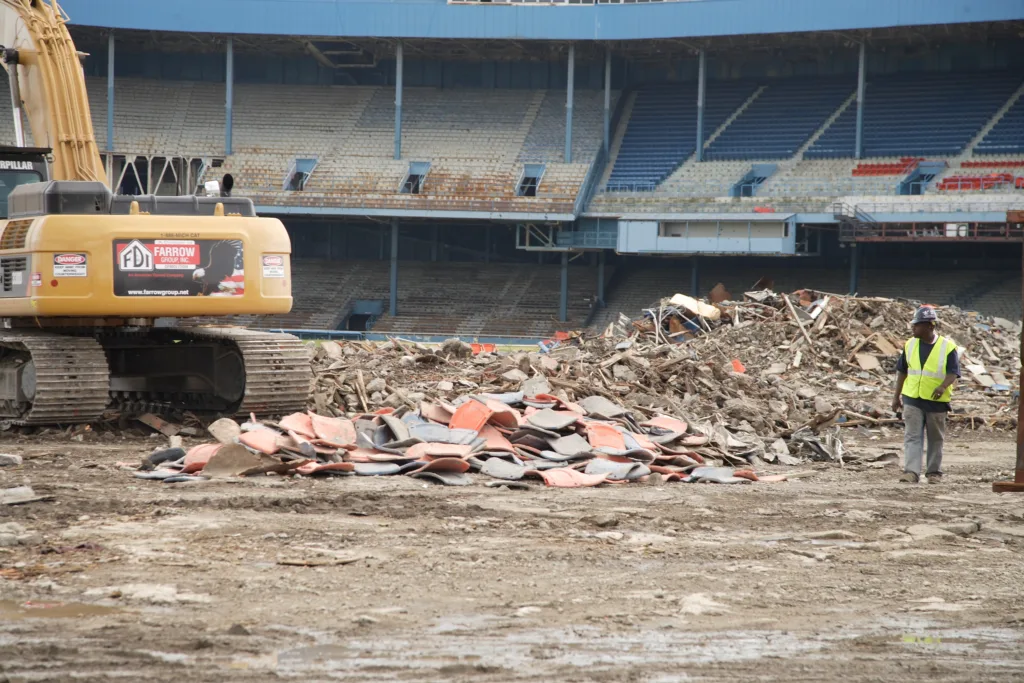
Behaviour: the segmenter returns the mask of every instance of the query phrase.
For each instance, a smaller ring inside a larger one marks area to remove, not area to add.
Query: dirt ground
[[[1010,435],[962,435],[948,439],[945,482],[938,486],[897,484],[898,466],[857,470],[827,463],[775,470],[812,472],[795,481],[734,486],[683,484],[607,486],[595,490],[486,489],[479,474],[470,488],[441,487],[405,477],[255,480],[173,485],[135,479],[115,463],[135,462],[161,442],[143,438],[0,437],[0,452],[23,454],[23,466],[0,468],[0,488],[26,484],[52,500],[0,508],[0,522],[23,525],[28,544],[0,547],[0,682],[144,680],[149,681],[627,681],[732,680],[1019,681],[1024,679],[1024,496],[992,494],[989,482],[1007,474],[1014,457]],[[898,446],[895,431],[880,440],[863,437],[850,448]]]

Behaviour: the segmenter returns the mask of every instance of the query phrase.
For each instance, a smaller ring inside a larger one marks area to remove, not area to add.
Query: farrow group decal
[[[116,296],[240,296],[244,294],[244,267],[242,242],[238,240],[168,240],[122,239],[113,242],[114,272],[114,292]]]

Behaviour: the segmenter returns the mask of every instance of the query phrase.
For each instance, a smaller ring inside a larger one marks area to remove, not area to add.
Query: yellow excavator
[[[121,196],[112,194],[95,140],[81,59],[66,28],[67,17],[54,0],[0,0],[0,55],[9,76],[17,146],[0,149],[0,198],[7,193],[7,214],[0,227],[0,420],[13,424],[63,424],[95,421],[103,415],[187,411],[206,414],[280,414],[305,408],[312,375],[306,350],[296,337],[239,328],[165,325],[166,320],[289,312],[292,304],[289,236],[279,220],[256,217],[252,200],[225,196]],[[28,118],[35,148],[25,149],[21,110]]]

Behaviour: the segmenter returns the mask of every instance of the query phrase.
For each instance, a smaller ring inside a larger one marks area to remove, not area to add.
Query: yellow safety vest
[[[910,398],[921,398],[927,400],[933,400],[933,393],[941,385],[945,378],[948,353],[955,348],[955,343],[939,335],[923,367],[920,361],[920,340],[915,337],[910,338],[905,344],[904,351],[908,367],[908,375],[902,390],[902,394]],[[951,402],[952,386],[949,386],[937,402]]]

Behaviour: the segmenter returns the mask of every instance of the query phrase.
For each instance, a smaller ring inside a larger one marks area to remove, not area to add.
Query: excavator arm
[[[81,59],[66,27],[67,18],[55,0],[0,0],[0,54],[10,80],[16,130],[20,132],[21,122],[20,112],[23,107],[27,114],[35,146],[53,149],[51,180],[97,181],[107,185],[106,175],[95,139]],[[24,146],[23,135],[19,135],[18,146]]]

